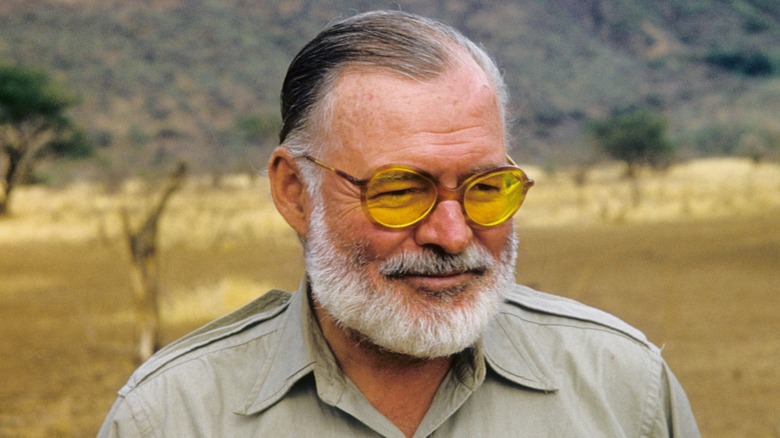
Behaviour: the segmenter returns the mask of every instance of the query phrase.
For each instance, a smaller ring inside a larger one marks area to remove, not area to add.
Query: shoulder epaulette
[[[633,339],[654,349],[656,348],[641,331],[611,314],[586,305],[572,299],[540,292],[522,285],[516,285],[506,298],[508,303],[534,313],[541,313],[595,324],[621,333]]]
[[[138,368],[125,387],[120,391],[122,395],[167,364],[184,355],[261,323],[272,319],[286,309],[291,296],[289,292],[277,290],[270,290],[258,298],[233,312],[213,321],[164,347]],[[269,331],[274,328],[270,325]]]

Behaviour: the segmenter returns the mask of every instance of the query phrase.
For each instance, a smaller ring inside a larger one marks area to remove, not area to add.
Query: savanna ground
[[[780,167],[737,160],[712,160],[673,167],[662,174],[646,174],[635,184],[620,179],[620,166],[600,166],[585,173],[559,172],[549,175],[530,168],[538,182],[516,220],[522,241],[517,275],[520,282],[606,309],[643,330],[659,346],[687,391],[704,437],[780,437],[780,234]],[[0,221],[0,436],[93,436],[123,383],[135,367],[129,258],[122,243],[119,206],[139,207],[143,184],[130,183],[113,195],[94,185],[79,185],[56,191],[33,187],[18,190],[14,216]],[[271,287],[294,289],[299,281],[302,263],[298,243],[273,210],[263,181],[239,177],[224,180],[218,188],[194,179],[174,197],[161,224],[164,339],[170,341],[219,314],[230,311]]]

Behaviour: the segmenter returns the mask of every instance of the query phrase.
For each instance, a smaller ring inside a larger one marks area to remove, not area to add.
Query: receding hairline
[[[379,69],[420,81],[435,78],[467,59],[472,60],[485,74],[499,100],[501,114],[506,126],[508,98],[505,82],[493,59],[479,46],[455,28],[441,21],[399,11],[372,11],[343,19],[330,25],[307,44],[292,61],[283,87],[282,100],[283,127],[280,136],[281,143],[288,143],[288,134],[294,137],[295,149],[312,139],[312,129],[316,121],[324,121],[321,110],[333,89],[333,84],[343,71],[359,67],[367,67]],[[301,70],[301,66],[309,65],[316,70]],[[308,92],[303,84],[307,81],[312,84]],[[306,73],[321,70],[321,75]],[[331,50],[336,56],[327,56]]]
[[[473,54],[456,41],[441,41],[449,45],[447,61],[435,70],[428,71],[424,74],[418,74],[412,75],[405,71],[400,70],[394,65],[379,65],[371,63],[355,62],[346,62],[331,70],[320,91],[320,96],[310,110],[311,122],[308,127],[309,140],[316,144],[309,145],[319,153],[326,153],[333,142],[330,129],[334,127],[333,118],[337,95],[336,91],[340,84],[344,84],[343,79],[352,74],[363,74],[385,76],[412,83],[434,83],[461,69],[467,69],[472,71],[480,77],[479,85],[488,87],[493,96],[498,112],[501,116],[500,124],[506,132],[507,127],[503,115],[504,105],[498,87],[502,84],[496,84],[492,76]]]

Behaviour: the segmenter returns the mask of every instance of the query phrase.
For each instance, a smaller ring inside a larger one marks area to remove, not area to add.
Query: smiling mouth
[[[385,276],[391,279],[416,278],[451,278],[466,275],[482,276],[485,272],[485,269],[468,269],[470,270],[446,271],[442,272],[438,271],[431,271],[417,272],[413,271],[399,272],[386,273]]]
[[[444,300],[451,303],[451,300],[459,299],[474,281],[476,275],[481,271],[462,271],[432,274],[410,273],[390,277],[391,281],[396,281],[404,284],[418,293],[420,298],[425,297],[429,300],[439,301]]]
[[[387,276],[392,281],[397,281],[405,284],[415,290],[433,299],[443,299],[447,297],[450,299],[461,295],[476,278],[484,274],[484,270],[468,270],[464,271],[455,271],[431,273],[410,272],[402,274]]]
[[[490,256],[473,247],[471,249],[458,254],[449,254],[439,251],[428,249],[420,253],[402,253],[383,262],[380,266],[379,270],[382,275],[389,280],[402,281],[410,283],[416,288],[434,290],[445,288],[462,287],[468,282],[486,274],[492,266]]]

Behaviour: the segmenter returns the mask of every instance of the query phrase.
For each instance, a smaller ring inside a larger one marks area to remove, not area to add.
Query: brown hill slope
[[[590,160],[591,152],[580,134],[587,121],[622,108],[641,105],[661,110],[670,118],[673,139],[690,155],[696,153],[731,153],[758,148],[773,148],[780,140],[780,127],[773,114],[780,112],[780,13],[774,0],[739,0],[726,3],[714,0],[652,2],[647,0],[534,0],[486,2],[467,0],[449,2],[301,0],[293,2],[180,0],[129,2],[116,0],[5,0],[0,7],[0,61],[44,68],[84,97],[76,115],[105,150],[104,171],[134,173],[185,157],[198,169],[216,171],[253,170],[262,158],[256,145],[273,146],[273,139],[263,135],[245,135],[247,127],[268,125],[276,119],[277,95],[286,65],[299,47],[332,19],[368,9],[391,7],[438,17],[455,25],[488,48],[505,71],[513,96],[518,143],[523,160],[549,164]],[[749,62],[766,60],[769,70],[750,73]]]

